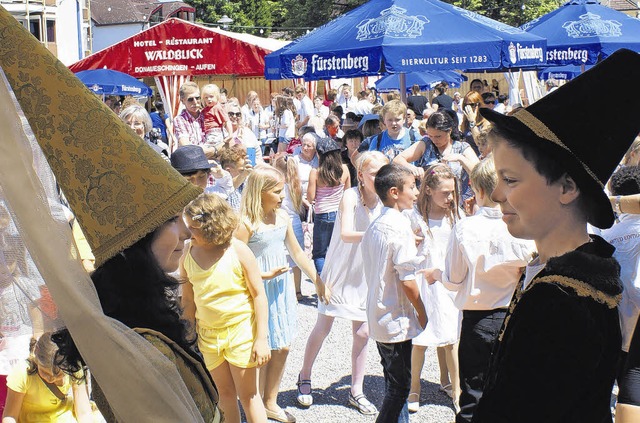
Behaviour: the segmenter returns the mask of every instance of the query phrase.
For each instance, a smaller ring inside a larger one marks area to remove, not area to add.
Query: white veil
[[[50,330],[60,328],[63,323],[70,331],[79,350],[106,396],[117,418],[123,422],[203,422],[202,417],[174,365],[149,343],[123,324],[104,315],[92,282],[80,263],[72,238],[70,227],[60,200],[52,173],[4,75],[0,69],[0,219],[0,231],[2,250],[0,266],[21,260],[29,283],[0,277],[0,290],[10,289],[17,299],[9,311],[27,320],[25,310],[36,307],[44,318],[43,329]],[[54,308],[47,300],[47,289],[58,308]],[[39,322],[29,322],[37,326]]]

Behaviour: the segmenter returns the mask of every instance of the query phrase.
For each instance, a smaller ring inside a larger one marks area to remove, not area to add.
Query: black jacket
[[[494,350],[482,397],[473,418],[473,423],[512,423],[527,422],[589,423],[611,422],[610,401],[621,344],[621,337],[617,307],[623,289],[619,276],[619,265],[612,255],[614,248],[596,235],[590,242],[569,253],[550,259],[545,267],[530,283],[524,291],[517,289],[511,304]]]

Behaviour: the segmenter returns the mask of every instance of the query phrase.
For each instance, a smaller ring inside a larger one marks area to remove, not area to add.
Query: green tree
[[[274,17],[282,19],[283,10],[278,1],[262,0],[237,0],[233,1],[225,0],[184,0],[196,9],[196,20],[202,22],[209,24],[217,24],[224,14],[233,20],[233,23],[229,25],[229,29],[236,32],[245,32],[260,35],[268,36],[274,21]],[[264,33],[259,33],[261,28]]]
[[[473,11],[506,24],[518,27],[534,19],[552,11],[558,8],[565,1],[559,0],[443,0],[445,1],[468,10]]]
[[[296,29],[287,29],[286,31],[290,37],[294,38],[304,34],[308,28],[315,28],[323,25],[335,18],[367,2],[369,0],[282,0],[282,3],[285,7],[287,13],[279,26],[286,28],[298,28]]]

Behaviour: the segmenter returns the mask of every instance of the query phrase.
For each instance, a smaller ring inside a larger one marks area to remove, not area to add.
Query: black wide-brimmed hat
[[[171,165],[181,174],[185,174],[197,172],[199,170],[208,170],[215,166],[208,162],[202,147],[195,145],[186,145],[178,148],[171,154]]]
[[[640,97],[640,54],[622,48],[596,66],[527,107],[517,111],[510,117],[486,108],[480,108],[481,115],[493,123],[498,130],[503,129],[514,135],[514,142],[539,142],[542,149],[557,158],[576,182],[582,193],[587,196],[590,207],[588,222],[597,227],[606,229],[614,223],[614,214],[609,200],[604,190],[604,186],[640,130],[640,103],[634,101]],[[626,101],[622,107],[614,107],[604,101],[617,87],[623,90]]]

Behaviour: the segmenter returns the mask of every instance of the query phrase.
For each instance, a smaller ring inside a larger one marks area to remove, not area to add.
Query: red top
[[[200,112],[203,116],[204,120],[204,128],[205,134],[214,129],[222,129],[224,125],[229,119],[227,112],[223,108],[219,102],[215,105],[206,107]]]

